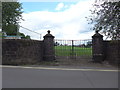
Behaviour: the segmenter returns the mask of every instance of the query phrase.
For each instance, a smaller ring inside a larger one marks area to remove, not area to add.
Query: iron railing
[[[54,42],[55,50],[55,55],[58,56],[72,56],[76,57],[83,56],[87,57],[88,56],[92,56],[92,40],[91,39],[81,40],[65,40],[55,39],[55,44]]]

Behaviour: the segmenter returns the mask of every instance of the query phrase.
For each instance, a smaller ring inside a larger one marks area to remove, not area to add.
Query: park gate
[[[76,60],[79,59],[77,60],[82,59],[91,59],[92,57],[92,40],[91,39],[81,40],[65,40],[55,39],[54,43],[55,49],[55,55],[57,59],[59,58],[63,59],[61,58],[68,59],[74,59]]]

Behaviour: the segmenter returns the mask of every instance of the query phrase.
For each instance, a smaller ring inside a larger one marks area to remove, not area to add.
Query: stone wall
[[[109,63],[113,64],[117,64],[120,63],[119,60],[120,62],[120,41],[105,41],[103,42],[104,46],[104,50],[103,48],[104,52],[104,60],[110,61],[109,62]]]
[[[43,41],[30,40],[14,39],[3,39],[2,42],[2,64],[33,64],[39,62],[43,60]]]
[[[3,39],[2,42],[2,64],[16,65],[27,64],[36,64],[40,62],[41,61],[51,61],[55,60],[54,45],[54,35],[53,37],[50,33],[50,31],[47,32],[49,33],[44,36],[44,40],[42,41],[33,40],[23,39]]]
[[[92,38],[93,48],[93,61],[96,62],[100,62],[100,63],[104,61],[107,61],[112,64],[118,64],[116,65],[120,64],[120,40],[115,40],[107,41],[103,40],[103,36],[97,32],[92,36],[93,40]]]

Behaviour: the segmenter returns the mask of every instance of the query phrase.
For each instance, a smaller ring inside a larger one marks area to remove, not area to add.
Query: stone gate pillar
[[[93,57],[93,61],[96,62],[102,62],[103,60],[103,35],[99,34],[97,30],[96,32],[92,37],[92,43],[93,47],[92,48],[92,52],[93,54],[92,53]]]
[[[43,43],[44,41],[44,54],[43,59],[46,61],[51,61],[55,60],[55,55],[54,42],[54,37],[51,33],[50,35],[50,30],[46,31],[49,33],[45,35],[44,38]]]

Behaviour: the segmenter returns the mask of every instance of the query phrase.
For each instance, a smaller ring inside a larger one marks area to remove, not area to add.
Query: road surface
[[[76,69],[72,68],[68,69],[64,68],[46,68],[42,67],[42,68],[23,67],[14,67],[4,66],[6,67],[2,67],[2,88],[118,88],[118,72],[115,70],[109,70],[101,69],[97,70],[91,69]]]

